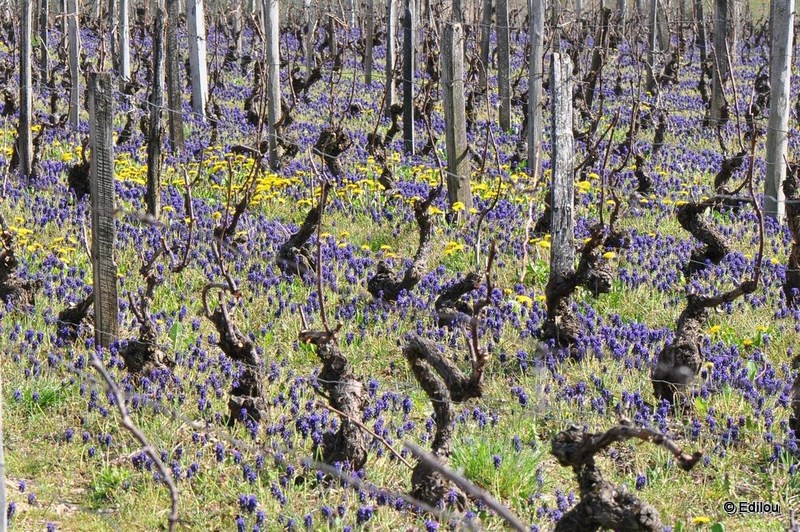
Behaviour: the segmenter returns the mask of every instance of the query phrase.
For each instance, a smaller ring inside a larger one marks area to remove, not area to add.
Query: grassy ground
[[[264,361],[264,392],[272,405],[255,438],[241,424],[228,429],[218,418],[225,411],[232,375],[224,369],[209,321],[201,317],[200,288],[222,278],[208,259],[215,213],[222,213],[227,186],[223,147],[213,146],[196,190],[200,239],[191,264],[180,277],[167,272],[153,302],[161,346],[177,359],[174,379],[129,383],[122,368],[112,370],[132,395],[133,418],[179,477],[181,528],[197,530],[234,530],[240,517],[246,529],[301,528],[309,516],[312,529],[425,529],[427,517],[389,508],[370,492],[314,483],[300,462],[312,454],[311,442],[296,425],[312,413],[324,413],[308,380],[319,366],[313,352],[296,342],[300,321],[294,305],[304,305],[316,325],[314,286],[278,277],[272,261],[281,238],[271,220],[299,224],[312,200],[306,171],[296,171],[285,184],[268,175],[241,228],[243,238],[225,258],[246,294],[233,315],[242,330],[253,334]],[[575,477],[548,454],[551,436],[575,423],[596,432],[613,425],[619,413],[659,427],[649,379],[650,364],[682,309],[683,278],[658,289],[658,277],[679,267],[687,252],[678,248],[690,239],[674,219],[674,206],[695,184],[707,193],[716,170],[712,165],[679,175],[669,165],[705,150],[716,150],[716,140],[707,137],[689,147],[679,127],[670,133],[659,180],[681,182],[625,214],[620,226],[658,240],[610,258],[622,269],[653,276],[638,285],[617,282],[612,292],[594,300],[582,290],[575,295],[583,316],[598,315],[588,336],[601,337],[600,347],[581,359],[546,364],[526,322],[540,322],[549,253],[545,241],[531,243],[531,262],[523,281],[513,243],[525,240],[521,215],[528,198],[508,193],[501,203],[509,211],[488,222],[484,235],[502,243],[496,283],[503,295],[488,315],[483,341],[491,350],[484,398],[459,406],[452,466],[497,496],[526,521],[548,530],[577,496]],[[55,338],[54,315],[91,283],[91,269],[81,244],[80,214],[65,199],[64,187],[30,188],[12,181],[0,211],[16,233],[20,258],[29,275],[46,279],[32,311],[10,310],[3,318],[0,338],[8,492],[15,505],[14,530],[40,530],[52,522],[58,530],[156,530],[164,527],[170,506],[167,492],[139,462],[139,445],[118,426],[118,415],[85,366],[91,343],[88,329],[75,346],[62,346]],[[669,415],[663,425],[687,451],[703,450],[707,460],[688,474],[678,469],[665,450],[641,443],[616,444],[598,460],[608,481],[626,486],[658,509],[665,524],[676,529],[775,530],[800,503],[797,457],[775,445],[785,443],[788,412],[781,390],[768,390],[762,379],[770,372],[786,386],[793,378],[787,349],[797,343],[796,320],[773,316],[782,304],[779,294],[780,267],[788,253],[784,238],[769,234],[763,306],[749,300],[712,316],[703,346],[711,362],[696,387],[706,389],[687,412]],[[369,403],[397,449],[405,438],[427,446],[431,404],[409,372],[398,345],[405,331],[432,328],[431,307],[437,284],[473,268],[469,227],[449,227],[438,214],[432,269],[443,268],[416,291],[420,299],[386,309],[372,301],[364,286],[378,258],[411,256],[417,241],[408,198],[390,200],[367,182],[335,190],[341,204],[326,211],[324,254],[338,290],[326,279],[327,306],[345,313],[342,349],[366,383],[374,379],[378,386]],[[123,295],[139,287],[137,250],[152,249],[153,230],[123,214],[117,258]],[[410,490],[410,471],[375,443],[367,467],[367,482],[397,494]],[[732,232],[736,251],[752,258],[755,226],[747,216],[718,215],[713,221]],[[142,152],[116,161],[121,190],[142,192]],[[180,175],[169,161],[167,177],[166,226],[181,228]],[[770,501],[781,506],[780,515],[727,515],[724,501]],[[435,180],[433,169],[396,155],[394,173],[414,183]],[[44,150],[44,160],[76,162],[76,142],[65,138]],[[737,269],[727,262],[704,283],[713,290],[733,285]],[[461,362],[466,356],[461,332],[440,339]],[[734,372],[753,383],[763,401],[758,407],[742,391],[745,385],[730,376]],[[138,331],[129,310],[123,310],[121,339],[134,338]],[[348,161],[363,179],[373,178],[380,169],[366,161]],[[501,530],[501,520],[475,507],[482,529]],[[643,328],[654,334],[637,346],[625,336]],[[594,200],[577,208],[581,219],[597,215]],[[255,495],[258,502],[254,513],[239,505],[242,495]],[[120,200],[123,211],[140,212],[141,199]],[[296,467],[294,473],[273,463],[276,451]],[[64,220],[44,220],[47,209],[69,213]],[[152,401],[181,414],[177,417],[151,408]],[[495,182],[487,177],[480,193],[487,198]],[[306,110],[301,119],[319,123],[320,115]],[[738,428],[734,440],[725,436],[729,421]],[[599,193],[596,180],[579,198]],[[367,128],[368,115],[348,127]],[[3,139],[12,137],[13,124],[5,123]],[[502,150],[511,152],[511,140],[503,139]]]

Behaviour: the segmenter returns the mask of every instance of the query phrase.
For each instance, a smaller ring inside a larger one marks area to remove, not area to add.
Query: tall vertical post
[[[77,130],[79,119],[80,74],[79,65],[80,40],[78,23],[79,21],[79,0],[67,0],[67,4],[68,12],[67,16],[69,53],[69,67],[71,88],[70,89],[69,122],[71,128],[73,132]]]
[[[303,33],[304,41],[305,63],[305,79],[308,80],[315,65],[314,60],[315,28],[316,28],[315,24],[312,20],[311,10],[312,4],[311,0],[304,0],[303,6],[304,22],[304,28]]]
[[[551,62],[550,81],[552,96],[551,100],[552,118],[552,177],[551,196],[552,213],[550,270],[548,283],[558,283],[573,270],[575,257],[574,242],[574,142],[572,130],[572,63],[569,56],[554,52]]]
[[[395,75],[396,35],[397,18],[396,11],[396,0],[387,0],[387,17],[386,40],[386,58],[385,63],[386,93],[384,114],[388,115],[391,107],[397,103],[397,95]]]
[[[510,71],[510,44],[508,0],[497,0],[496,24],[497,42],[498,70],[498,84],[500,101],[499,104],[499,122],[500,128],[504,131],[508,131],[511,127]]]
[[[647,59],[646,72],[647,75],[646,80],[648,91],[655,93],[657,89],[655,76],[656,68],[656,56],[658,45],[658,41],[657,36],[658,32],[657,28],[658,20],[658,0],[651,0],[648,27]]]
[[[628,9],[627,0],[617,0],[618,23],[620,35],[624,35],[628,17]]]
[[[268,115],[269,155],[271,168],[277,168],[279,164],[279,157],[276,124],[280,117],[281,112],[280,67],[279,32],[279,0],[268,0],[267,23],[267,37],[268,87],[267,101]]]
[[[530,0],[528,5],[530,16],[529,39],[530,46],[529,69],[528,114],[528,175],[533,176],[541,176],[541,146],[543,129],[542,124],[542,87],[544,43],[544,29],[545,7],[540,0]]]
[[[160,214],[160,190],[162,139],[163,125],[162,127],[163,88],[165,74],[164,55],[164,26],[166,15],[162,7],[157,9],[154,24],[154,31],[152,39],[153,51],[153,73],[152,86],[150,94],[150,121],[147,148],[147,186],[146,195],[147,213],[157,219]]]
[[[451,209],[456,202],[461,202],[465,208],[462,212],[468,212],[472,204],[472,195],[470,189],[470,172],[467,140],[464,83],[465,73],[463,56],[464,44],[464,37],[461,24],[446,24],[444,31],[441,59],[441,78],[445,123],[448,201]]]
[[[414,110],[413,106],[414,90],[415,44],[414,34],[415,32],[414,0],[406,0],[404,19],[404,53],[403,76],[403,118],[404,152],[414,154]]]
[[[46,85],[48,78],[49,67],[48,52],[48,44],[49,8],[49,4],[48,0],[40,0],[39,5],[38,29],[40,58],[39,59],[39,67],[41,84]]]
[[[793,36],[795,4],[795,0],[772,0],[771,7],[775,14],[771,16],[772,21],[770,63],[770,105],[766,152],[766,171],[764,205],[765,215],[780,220],[784,217],[785,205],[782,185],[786,175],[786,165],[784,160],[787,154],[788,144],[788,128]]]
[[[129,12],[129,0],[118,0],[119,4],[119,14],[118,18],[119,22],[119,51],[120,55],[119,62],[119,73],[122,78],[126,80],[130,79],[131,74],[130,55],[130,35]]]
[[[189,38],[189,55],[190,61],[193,110],[205,120],[205,108],[208,96],[207,64],[206,57],[206,36],[203,0],[187,0],[187,19]]]
[[[715,0],[713,57],[712,68],[712,91],[710,115],[710,125],[715,126],[720,125],[725,104],[724,85],[728,78],[729,73],[727,44],[728,22],[728,0]]]
[[[27,0],[20,0],[19,4],[21,12],[20,53],[19,63],[20,73],[20,110],[18,140],[18,152],[20,159],[20,169],[23,176],[28,179],[31,175],[32,155],[32,138],[31,134],[32,114],[32,74],[31,70],[32,54],[32,3]]]
[[[177,30],[179,18],[179,9],[178,0],[167,0],[166,4],[167,8],[166,51],[166,75],[169,134],[172,151],[184,150],[184,138],[181,95],[182,91],[181,69],[180,67]]]
[[[703,6],[703,0],[694,0],[694,15],[697,28],[697,43],[699,47],[701,64],[701,68],[706,68],[708,59],[707,56],[707,40],[705,22],[705,18]]]
[[[491,28],[493,5],[491,0],[483,0],[482,21],[480,30],[480,60],[483,66],[479,71],[479,84],[478,91],[482,92],[486,89],[487,83],[486,79],[489,66],[490,46]]]
[[[90,166],[90,182],[92,209],[92,249],[95,326],[96,345],[107,348],[118,336],[118,326],[117,266],[114,257],[116,233],[113,138],[112,137],[113,113],[113,94],[110,75],[106,73],[91,73],[89,77],[89,107],[91,127],[90,142],[92,155]]]
[[[364,62],[365,76],[365,84],[370,85],[372,80],[373,60],[374,21],[374,17],[375,13],[374,8],[374,0],[367,0],[367,10],[365,22],[365,37],[366,41],[365,46],[365,58]]]

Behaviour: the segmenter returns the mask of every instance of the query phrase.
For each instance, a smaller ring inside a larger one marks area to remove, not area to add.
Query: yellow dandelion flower
[[[515,298],[516,301],[524,306],[528,306],[528,307],[532,306],[533,302],[533,301],[529,296],[523,295],[517,295]]]
[[[710,518],[706,516],[698,516],[693,518],[693,524],[696,525],[707,524],[711,522]]]

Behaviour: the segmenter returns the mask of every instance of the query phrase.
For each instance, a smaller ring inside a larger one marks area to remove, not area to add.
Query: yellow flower
[[[758,332],[763,332],[761,333],[768,331],[768,327],[763,325],[759,325],[755,327],[755,330]]]
[[[616,255],[614,251],[608,251],[602,254],[602,258],[606,259],[607,260],[613,259]]]
[[[524,306],[528,306],[528,307],[532,306],[533,300],[529,297],[525,295],[517,295],[515,298],[516,301]]]
[[[380,250],[386,252],[390,252],[392,251],[392,247],[389,245],[385,245],[385,244],[380,246]]]
[[[581,181],[576,184],[576,188],[581,192],[585,192],[589,191],[592,187],[591,183],[587,181]]]
[[[751,339],[747,339],[743,340],[743,345],[744,347],[748,347],[752,346],[753,342]]]
[[[430,206],[428,210],[429,214],[434,215],[439,215],[444,214],[444,211],[435,206]]]
[[[451,241],[446,244],[444,252],[445,256],[449,256],[458,252],[463,251],[465,245],[455,242]]]
[[[708,333],[711,335],[715,335],[716,334],[721,330],[721,326],[719,325],[714,325],[708,329]]]
[[[215,211],[211,216],[213,220],[220,220],[222,216],[222,213],[219,211]]]
[[[693,524],[697,525],[706,524],[710,523],[711,521],[710,517],[704,516],[698,516],[693,518]]]
[[[551,245],[552,244],[548,241],[546,240],[542,240],[538,242],[537,241],[536,245],[541,248],[546,249],[550,249]]]
[[[459,212],[463,210],[464,210],[465,206],[463,202],[457,201],[452,206],[452,210],[455,212]]]

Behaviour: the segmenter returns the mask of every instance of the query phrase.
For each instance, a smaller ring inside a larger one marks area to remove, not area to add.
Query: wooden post
[[[19,62],[20,74],[20,109],[18,139],[18,152],[20,160],[20,168],[22,176],[26,178],[30,178],[32,167],[32,138],[31,134],[32,114],[32,73],[31,69],[32,53],[32,3],[27,0],[19,0],[21,13],[20,58]]]
[[[456,202],[461,202],[464,206],[463,213],[468,213],[472,205],[472,195],[470,189],[470,173],[469,156],[466,131],[466,117],[464,87],[465,72],[463,59],[464,37],[461,24],[446,24],[444,31],[441,59],[441,81],[444,108],[447,164],[447,187],[449,204],[451,209]]]
[[[395,67],[396,43],[396,28],[397,24],[396,7],[396,0],[387,0],[387,17],[386,40],[386,59],[385,64],[386,92],[384,115],[389,115],[390,108],[397,103],[397,96],[396,83],[394,71]]]
[[[189,37],[189,55],[190,61],[193,111],[200,115],[201,119],[205,121],[205,106],[207,102],[208,94],[207,66],[206,55],[206,38],[203,0],[188,0],[186,5],[187,11],[187,21]]]
[[[112,61],[112,66],[115,71],[118,71],[119,67],[118,36],[117,38],[118,24],[117,20],[118,14],[115,8],[115,0],[107,0],[107,7],[108,27],[110,47],[110,53]]]
[[[129,16],[129,0],[119,0],[119,49],[120,53],[119,66],[119,74],[125,81],[131,78],[130,54],[130,39]]]
[[[728,30],[728,0],[715,0],[714,29],[714,44],[712,70],[712,91],[710,115],[710,125],[718,127],[722,118],[722,111],[725,104],[724,85],[728,78],[727,34]]]
[[[671,35],[668,23],[669,0],[654,0],[658,5],[658,12],[659,10],[657,29],[659,46],[659,50],[663,53],[669,52]]]
[[[118,326],[117,266],[114,257],[116,234],[113,138],[112,137],[113,113],[113,94],[110,75],[106,73],[91,73],[89,77],[89,104],[91,127],[90,138],[91,154],[90,173],[92,212],[92,249],[95,325],[96,345],[107,348],[118,336]]]
[[[551,201],[552,209],[551,246],[549,282],[556,283],[570,274],[574,267],[575,250],[574,245],[574,144],[572,129],[572,63],[569,56],[558,53],[553,53],[551,63],[550,82],[551,86],[552,132],[552,172]]]
[[[483,66],[479,73],[479,84],[478,91],[482,93],[486,88],[487,84],[486,80],[487,72],[489,68],[490,44],[492,13],[493,9],[492,0],[483,0],[483,4],[482,19],[480,37],[480,60]]]
[[[619,31],[620,35],[625,35],[625,29],[627,24],[628,12],[627,0],[618,0],[618,5],[617,9],[618,13],[618,19]]]
[[[277,137],[276,123],[281,118],[280,60],[279,37],[279,0],[268,0],[268,6],[266,22],[267,26],[267,50],[268,72],[267,101],[268,119],[269,155],[270,166],[275,170],[279,165],[279,145]]]
[[[182,91],[181,67],[179,57],[177,28],[179,19],[179,9],[178,0],[167,0],[166,61],[166,79],[167,91],[169,134],[172,152],[184,150],[184,138],[181,95]]]
[[[157,219],[160,213],[160,193],[162,128],[163,88],[165,74],[164,61],[164,29],[166,14],[163,8],[159,8],[156,12],[154,24],[154,32],[152,37],[153,55],[153,76],[150,97],[150,121],[147,148],[147,186],[146,195],[147,213]]]
[[[536,176],[541,176],[541,155],[540,151],[542,139],[542,87],[544,43],[544,29],[545,7],[539,0],[529,0],[530,25],[529,30],[530,53],[529,62],[528,120],[528,173],[531,177]]]
[[[701,68],[704,68],[707,63],[707,36],[706,36],[703,4],[703,0],[694,0],[694,12],[695,22],[697,26],[697,43],[699,47],[701,64]]]
[[[772,0],[771,7],[775,14],[771,16],[772,21],[770,63],[770,105],[766,152],[766,171],[764,205],[765,214],[780,221],[784,216],[785,206],[784,201],[783,182],[786,176],[786,168],[785,159],[788,147],[788,128],[794,18],[795,0]]]
[[[500,101],[499,104],[499,124],[501,129],[505,132],[509,131],[511,127],[510,75],[510,54],[509,17],[508,0],[497,0],[496,24],[497,42],[498,70],[498,80]]]
[[[374,0],[367,0],[367,10],[365,22],[366,27],[365,58],[364,64],[365,72],[365,84],[370,85],[372,81],[373,59],[374,22],[375,11],[374,10]]]
[[[80,74],[79,63],[80,41],[78,22],[79,15],[78,0],[67,0],[68,10],[67,18],[68,22],[69,64],[70,77],[71,87],[70,92],[69,123],[73,133],[77,130],[79,119]]]
[[[48,0],[40,0],[39,5],[39,9],[38,28],[40,59],[39,63],[40,81],[42,85],[46,85],[48,80],[49,65],[48,56],[48,34],[49,6]]]
[[[648,26],[648,47],[646,71],[647,77],[646,81],[647,85],[647,90],[652,93],[656,93],[657,89],[655,76],[656,68],[656,56],[658,45],[657,33],[658,15],[658,0],[651,0],[650,9],[650,14]]]
[[[404,149],[405,153],[414,154],[414,111],[413,107],[414,89],[415,44],[414,35],[415,31],[414,18],[414,0],[406,0],[404,19],[404,53],[403,76],[403,121]]]
[[[310,78],[312,71],[315,65],[314,60],[314,47],[316,35],[315,31],[316,27],[311,15],[311,10],[312,4],[311,0],[304,0],[303,8],[304,18],[304,24],[305,24],[303,33],[304,37],[305,57],[305,80],[311,79]]]

